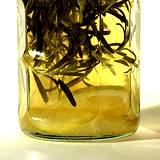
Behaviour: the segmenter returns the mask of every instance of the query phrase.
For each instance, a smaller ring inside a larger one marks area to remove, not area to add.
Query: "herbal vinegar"
[[[139,120],[139,24],[139,1],[135,0],[61,0],[17,0],[18,22],[19,68],[19,119],[20,125],[23,131],[28,134],[37,137],[54,139],[73,140],[109,139],[127,136],[135,132],[138,126]]]

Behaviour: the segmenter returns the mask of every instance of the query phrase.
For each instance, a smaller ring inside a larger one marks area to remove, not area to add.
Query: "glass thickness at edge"
[[[92,142],[110,142],[122,140],[122,139],[132,135],[138,130],[136,129],[137,130],[128,133],[115,135],[113,136],[110,135],[106,136],[108,135],[100,136],[62,136],[46,135],[42,134],[44,135],[37,133],[33,133],[26,131],[22,130],[24,134],[30,137],[40,140],[60,142],[83,142],[87,143]]]

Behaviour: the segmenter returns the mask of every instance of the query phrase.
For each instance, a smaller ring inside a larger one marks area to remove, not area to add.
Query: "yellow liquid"
[[[84,97],[79,98],[77,108],[72,108],[65,102],[61,99],[61,103],[55,106],[41,107],[33,106],[30,110],[26,112],[25,116],[21,120],[21,125],[26,129],[32,133],[36,133],[38,132],[45,135],[46,134],[62,136],[105,136],[124,135],[122,134],[133,132],[137,128],[138,118],[132,113],[130,113],[131,110],[126,101],[125,103],[123,98],[116,96],[102,95],[96,96],[97,92],[93,92],[95,95]],[[80,96],[82,95],[77,95]]]
[[[112,73],[108,74],[108,78],[104,77],[93,81],[92,77],[95,77],[96,72],[93,72],[89,80],[93,83],[99,84],[101,79],[102,84],[108,83],[114,81],[117,86],[112,85],[108,85],[84,87],[81,82],[71,87],[72,92],[77,103],[76,107],[72,106],[67,98],[63,92],[59,93],[57,90],[50,92],[48,104],[44,102],[39,92],[36,84],[30,71],[30,95],[29,97],[30,101],[28,107],[24,107],[20,106],[19,114],[20,116],[20,123],[23,130],[31,134],[37,134],[45,136],[46,135],[51,137],[49,138],[71,136],[73,140],[75,136],[76,137],[81,137],[83,140],[83,137],[102,137],[106,136],[111,137],[122,136],[126,134],[131,134],[137,129],[139,121],[139,114],[138,95],[132,95],[130,88],[129,74],[125,75],[116,75],[114,79]],[[46,80],[43,76],[41,80],[47,82],[47,78]],[[130,101],[135,101],[134,103]],[[135,103],[137,100],[137,104]]]
[[[69,87],[76,101],[77,106],[73,107],[63,92],[52,88],[55,88],[55,84],[49,79],[43,75],[39,74],[38,75],[45,89],[52,89],[46,93],[49,99],[49,100],[46,104],[39,92],[38,88],[32,73],[33,59],[32,55],[36,55],[38,53],[31,48],[33,42],[31,31],[26,35],[27,41],[28,53],[33,53],[26,55],[20,53],[19,68],[19,75],[20,89],[19,93],[20,97],[19,116],[20,125],[23,131],[32,135],[41,136],[39,137],[58,138],[63,137],[64,139],[68,136],[72,139],[77,136],[80,139],[87,137],[91,138],[116,137],[134,133],[138,127],[139,119],[139,79],[138,81],[139,68],[128,63],[128,66],[114,61],[124,58],[120,55],[114,52],[113,57],[106,54],[102,55],[100,63],[94,68],[90,74],[83,78],[83,80],[70,87]],[[108,25],[106,29],[111,31],[111,34],[104,36],[108,43],[122,43],[124,38],[123,29],[116,23],[121,23],[120,20],[107,13],[105,17],[101,16],[104,22]],[[137,59],[136,64],[138,61],[138,50],[135,46],[135,42],[131,42],[133,37],[131,37],[124,47],[134,51]],[[56,75],[52,77],[56,79],[61,78],[65,84],[77,77],[75,76]],[[91,39],[92,45],[102,45],[94,35]],[[130,24],[130,15],[126,8],[121,7],[124,13]],[[96,19],[97,27],[100,31],[100,18]],[[125,49],[125,53],[131,58],[135,57]],[[68,40],[64,39],[64,45],[69,45]],[[86,56],[87,54],[85,50],[83,46],[80,47]],[[45,65],[41,65],[41,70],[46,70]],[[23,44],[20,40],[19,46],[23,46]],[[39,59],[43,60],[44,56],[40,56]],[[58,46],[53,38],[52,42]],[[80,20],[79,15],[75,22]],[[54,49],[59,53],[58,47]],[[62,55],[67,53],[63,50]],[[60,36],[65,35],[62,32]],[[84,57],[84,61],[88,58]],[[78,14],[77,11],[74,15]],[[130,68],[131,71],[127,72]],[[109,67],[105,64],[109,64]],[[124,24],[122,24],[123,28]]]

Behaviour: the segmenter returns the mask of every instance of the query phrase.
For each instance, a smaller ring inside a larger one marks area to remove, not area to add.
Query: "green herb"
[[[110,69],[113,74],[116,74],[111,64],[102,62],[104,61],[103,55],[107,55],[113,58],[115,54],[122,56],[122,58],[114,61],[129,67],[129,64],[134,64],[136,60],[135,53],[126,47],[130,37],[130,27],[129,20],[126,14],[130,13],[131,9],[131,4],[130,0],[110,0],[106,1],[100,0],[23,0],[26,13],[26,32],[27,40],[26,51],[31,50],[39,53],[34,57],[34,63],[32,67],[34,78],[40,93],[45,103],[48,102],[47,92],[50,92],[56,88],[46,89],[44,88],[37,74],[41,74],[51,79],[53,83],[54,83],[63,90],[68,99],[73,106],[76,106],[76,102],[69,87],[73,86],[81,81],[85,84],[84,78],[100,63],[104,64]],[[107,21],[103,21],[103,18],[108,14],[120,21],[116,25],[120,27],[123,33],[123,42],[119,42],[109,43],[106,37],[110,35],[113,31],[108,29]],[[63,76],[73,76],[74,78],[69,82],[65,83],[63,82]],[[98,44],[92,44],[92,38],[97,38]],[[58,78],[58,80],[54,79],[55,76],[62,77],[62,79]],[[99,24],[97,24],[97,20],[99,20]],[[107,62],[107,59],[104,60]]]
[[[127,62],[126,61],[122,59],[119,59],[114,61],[117,62],[127,66],[129,66]]]
[[[57,85],[55,86],[59,87],[59,85],[64,92],[68,98],[70,102],[72,105],[73,106],[75,107],[76,106],[76,102],[72,94],[72,93],[65,83],[59,79],[58,78],[58,82],[57,80],[53,78],[48,76],[48,78],[49,78]]]
[[[35,80],[40,93],[45,103],[46,102],[47,104],[48,100],[48,97],[44,88],[39,78],[36,74],[37,73],[32,72]]]
[[[60,86],[68,98],[70,102],[73,106],[76,106],[76,102],[71,92],[67,86],[66,86],[64,82],[59,79],[58,82]]]

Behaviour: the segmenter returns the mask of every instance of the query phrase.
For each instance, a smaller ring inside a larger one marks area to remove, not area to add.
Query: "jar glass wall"
[[[41,0],[17,0],[18,38],[18,49],[19,55],[18,59],[19,69],[19,120],[21,128],[27,134],[37,137],[68,140],[86,140],[114,138],[123,137],[131,134],[135,132],[138,126],[139,120],[139,0]]]

